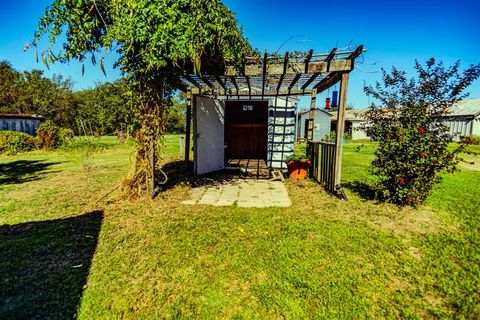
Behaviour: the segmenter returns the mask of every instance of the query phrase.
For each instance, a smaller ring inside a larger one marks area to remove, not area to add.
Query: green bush
[[[109,144],[102,142],[99,139],[83,137],[75,137],[66,142],[66,143],[62,144],[61,149],[68,151],[79,150],[101,151],[107,149],[111,146]]]
[[[60,128],[59,133],[61,144],[61,145],[65,145],[67,144],[73,139],[74,135],[74,131],[70,129],[66,128]]]
[[[440,121],[449,108],[466,96],[461,93],[480,75],[480,65],[472,67],[464,72],[460,72],[458,63],[448,69],[441,63],[437,63],[432,57],[424,66],[417,62],[415,68],[418,74],[416,78],[408,79],[405,72],[393,68],[391,73],[383,72],[383,83],[378,82],[371,86],[365,86],[365,93],[381,103],[373,103],[365,115],[368,123],[362,127],[372,139],[378,143],[371,171],[379,178],[379,187],[383,192],[384,200],[403,205],[414,205],[421,204],[431,192],[434,185],[440,181],[442,172],[454,172],[459,161],[457,155],[462,149],[450,151],[448,147],[453,140],[446,125]]]
[[[475,135],[472,135],[468,136],[462,137],[461,142],[462,144],[469,145],[480,145],[480,136]]]
[[[60,133],[60,129],[52,120],[48,120],[40,124],[40,125],[37,129],[37,137],[38,143],[40,148],[48,149],[55,148],[61,145],[62,141]]]
[[[35,149],[35,139],[31,136],[22,132],[12,131],[0,131],[0,154],[14,155],[20,152],[24,152],[29,151]]]

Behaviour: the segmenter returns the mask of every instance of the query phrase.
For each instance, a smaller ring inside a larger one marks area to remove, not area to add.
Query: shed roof
[[[316,108],[315,111],[319,111],[331,117],[333,116],[332,114],[322,109],[318,108]],[[309,110],[301,110],[303,111],[299,111],[298,114],[301,115],[307,114],[311,111]]]
[[[276,96],[309,95],[313,92],[322,92],[340,81],[342,73],[353,71],[355,58],[364,52],[363,45],[352,51],[337,52],[336,48],[332,49],[330,53],[314,54],[312,49],[307,55],[291,55],[287,52],[284,56],[270,56],[266,54],[261,58],[247,58],[241,68],[234,66],[227,66],[224,74],[219,75],[203,74],[205,75],[185,74],[179,78],[185,86],[184,90],[197,94],[221,96]]]
[[[476,117],[480,115],[480,98],[475,98],[473,99],[467,99],[460,101],[450,108],[448,116],[472,116]]]
[[[365,119],[363,115],[367,110],[365,109],[361,109],[363,110],[346,110],[345,113],[345,121],[361,121],[365,120]],[[337,113],[335,110],[334,112],[330,112],[330,113],[332,116],[332,121],[336,121],[337,119]]]
[[[39,115],[33,114],[18,114],[4,113],[0,113],[0,118],[25,118],[40,119],[44,119],[44,117]]]

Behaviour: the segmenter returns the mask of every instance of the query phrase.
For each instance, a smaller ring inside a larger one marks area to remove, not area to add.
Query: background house
[[[450,134],[454,135],[454,140],[458,141],[463,137],[473,135],[480,135],[480,98],[476,98],[474,99],[467,99],[460,101],[450,108],[449,113],[442,117],[441,121],[445,123],[449,129]],[[361,126],[365,124],[367,120],[363,117],[366,110],[347,110],[345,113],[345,132],[351,133],[352,140],[365,139],[369,139],[365,131],[361,129]],[[334,131],[336,127],[337,117],[336,112],[329,112],[332,116],[331,121],[331,130]]]
[[[44,119],[43,117],[37,115],[29,114],[0,114],[0,130],[4,131],[6,130],[23,132],[32,135],[36,135],[36,130],[40,124]]]
[[[331,130],[331,122],[332,114],[320,109],[316,109],[314,112],[313,140],[314,141],[319,141],[327,135]],[[310,110],[302,111],[297,113],[296,130],[296,140],[298,141],[303,139],[307,139],[308,135],[308,127],[310,115]],[[335,128],[332,130],[335,131]]]
[[[457,141],[461,139],[461,137],[473,135],[477,135],[480,136],[480,97],[475,99],[467,99],[460,101],[456,104],[449,110],[449,114],[445,115],[442,120],[449,128],[449,132],[454,136]]]
[[[345,113],[345,132],[347,132],[351,135],[351,139],[354,140],[365,139],[369,139],[365,131],[361,129],[361,126],[367,122],[363,116],[366,110],[346,110]],[[337,112],[329,112],[332,116],[331,121],[331,131],[335,131],[337,123]]]

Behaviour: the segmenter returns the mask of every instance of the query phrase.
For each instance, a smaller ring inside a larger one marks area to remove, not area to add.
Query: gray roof
[[[480,98],[474,98],[472,99],[466,99],[460,101],[450,108],[449,113],[447,117],[467,116],[471,116],[475,117],[480,116]],[[361,110],[346,110],[345,115],[345,121],[360,121],[365,120],[363,114],[367,109]],[[330,112],[333,116],[332,120],[335,121],[337,117],[337,112]]]
[[[332,114],[327,111],[324,110],[319,108],[315,108],[315,111],[319,111],[326,114],[327,115],[332,116]],[[299,113],[297,114],[301,116],[305,114],[310,112],[310,110],[301,110],[296,113]]]
[[[449,116],[473,116],[475,117],[480,115],[480,98],[475,98],[473,99],[467,99],[460,101],[449,109]]]
[[[361,110],[357,110],[356,109],[352,110],[346,110],[345,113],[345,120],[348,121],[361,121],[366,119],[363,117],[363,113],[367,111],[366,109]],[[335,110],[334,112],[330,112],[330,113],[333,117],[332,116],[332,121],[336,121],[337,117],[337,113]]]

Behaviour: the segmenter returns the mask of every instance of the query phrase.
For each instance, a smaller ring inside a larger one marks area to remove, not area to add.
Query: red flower
[[[436,164],[437,162],[437,160],[433,159],[432,162],[432,164]]]
[[[418,127],[418,131],[420,134],[424,134],[425,132],[425,128],[421,127],[419,129]]]
[[[412,198],[411,197],[407,197],[407,202],[410,203],[412,202]]]
[[[424,152],[422,152],[421,155],[421,157],[425,157],[428,155]]]
[[[404,179],[405,178],[401,177],[399,179],[399,184],[403,184],[404,183]]]

